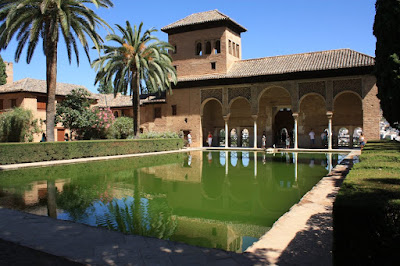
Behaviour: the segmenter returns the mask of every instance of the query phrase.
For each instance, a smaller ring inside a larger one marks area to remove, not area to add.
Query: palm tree
[[[0,50],[6,49],[12,38],[15,36],[18,43],[15,54],[15,61],[18,62],[24,48],[27,44],[27,55],[26,60],[29,65],[35,49],[41,38],[42,39],[43,50],[46,57],[47,104],[46,111],[46,132],[48,141],[54,141],[55,99],[57,76],[57,51],[60,35],[62,35],[66,44],[69,62],[71,63],[71,54],[74,53],[79,66],[79,55],[76,37],[83,47],[90,62],[89,51],[89,46],[87,38],[88,36],[99,51],[102,41],[101,37],[96,33],[95,28],[98,25],[109,25],[84,4],[91,2],[98,6],[103,7],[113,6],[111,0],[4,0],[0,0],[0,20],[2,23],[0,26]]]
[[[122,35],[121,37],[115,34],[108,34],[105,40],[117,42],[118,46],[103,46],[104,55],[94,61],[92,65],[98,72],[96,76],[95,84],[99,82],[109,83],[113,81],[114,93],[121,92],[126,95],[129,87],[129,93],[132,97],[132,102],[134,114],[133,125],[134,135],[138,136],[138,125],[140,125],[140,112],[139,108],[140,102],[140,94],[145,90],[152,92],[157,91],[171,90],[171,81],[176,85],[177,79],[176,71],[172,64],[172,59],[168,53],[168,50],[174,50],[170,44],[161,41],[151,34],[157,30],[153,29],[146,30],[142,35],[142,29],[143,23],[133,29],[127,20],[125,29],[119,25],[115,25]]]

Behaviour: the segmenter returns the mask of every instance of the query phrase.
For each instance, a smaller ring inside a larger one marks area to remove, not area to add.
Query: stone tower
[[[175,47],[175,51],[172,55],[174,65],[180,78],[187,76],[198,76],[210,74],[226,74],[232,63],[241,59],[241,33],[247,31],[245,28],[227,16],[216,10],[192,14],[180,20],[166,26],[160,30],[167,33],[169,43]]]
[[[4,62],[6,66],[6,70],[7,80],[6,84],[12,83],[13,81],[13,63],[9,62]]]

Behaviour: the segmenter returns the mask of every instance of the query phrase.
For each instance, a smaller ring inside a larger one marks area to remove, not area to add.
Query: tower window
[[[172,115],[175,116],[177,115],[177,105],[173,105],[171,106],[172,108]]]
[[[233,42],[232,49],[232,55],[235,56],[236,56],[236,46],[235,42]]]
[[[214,50],[215,54],[219,54],[221,51],[220,39],[219,41],[218,39],[215,43],[215,49]]]
[[[175,65],[173,66],[175,70],[177,70],[177,66]]]
[[[206,52],[205,53],[207,54],[211,54],[211,42],[207,41],[206,44]]]
[[[239,57],[240,57],[239,54],[239,44],[237,44],[236,47],[236,56]]]
[[[3,99],[0,99],[0,111],[4,109],[3,103]]]
[[[216,68],[216,62],[211,62],[211,69],[215,70]]]
[[[196,44],[196,55],[197,55],[201,56],[202,54],[202,45],[200,42]]]
[[[177,52],[177,47],[178,46],[174,45],[174,49],[173,54],[176,54]]]
[[[230,39],[229,41],[229,45],[228,46],[229,50],[229,54],[232,54],[232,43]]]

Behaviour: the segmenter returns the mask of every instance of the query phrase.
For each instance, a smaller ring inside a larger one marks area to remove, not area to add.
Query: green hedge
[[[359,163],[355,165],[346,178],[335,201],[333,210],[334,244],[333,256],[335,265],[398,265],[400,257],[400,142],[381,141],[379,142],[368,142],[362,153]]]
[[[0,165],[9,164],[35,162],[57,160],[104,156],[118,155],[174,150],[182,148],[183,144],[183,140],[178,138],[179,139],[151,139],[129,140],[107,140],[85,141],[59,142],[31,143],[0,143]]]

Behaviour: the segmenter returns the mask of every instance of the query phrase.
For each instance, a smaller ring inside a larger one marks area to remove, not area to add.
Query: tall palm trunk
[[[55,121],[56,105],[55,101],[57,77],[57,47],[58,41],[51,38],[51,33],[48,31],[46,38],[46,70],[47,99],[46,112],[46,131],[47,141],[53,142],[55,139],[54,135]]]
[[[134,137],[138,137],[140,132],[139,132],[138,128],[140,125],[140,96],[139,89],[140,83],[139,74],[136,72],[133,77],[131,82],[132,92],[133,115],[134,117],[133,121],[133,125]]]

